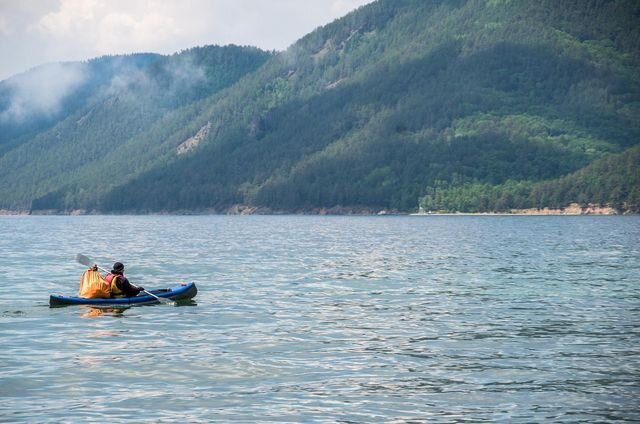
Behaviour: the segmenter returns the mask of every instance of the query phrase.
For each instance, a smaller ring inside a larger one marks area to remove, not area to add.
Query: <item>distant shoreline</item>
[[[454,215],[486,215],[509,216],[513,215],[532,216],[563,216],[602,215],[606,216],[613,215],[625,215],[629,213],[619,211],[611,207],[592,204],[581,205],[577,203],[572,203],[567,206],[560,208],[538,208],[512,209],[507,212],[490,212],[468,213],[463,212],[441,213],[432,213],[424,212],[413,214],[413,216],[422,215],[445,215],[449,216]]]
[[[0,216],[59,216],[124,215],[154,216],[171,215],[182,216],[197,215],[261,215],[268,216],[289,215],[312,216],[410,216],[414,217],[449,216],[607,216],[638,215],[625,211],[621,212],[609,207],[591,206],[580,206],[573,204],[565,208],[555,209],[544,208],[540,209],[514,209],[508,212],[423,212],[413,213],[395,210],[339,207],[310,209],[294,211],[284,211],[241,205],[235,205],[224,210],[207,209],[197,210],[153,211],[135,211],[111,212],[91,211],[79,209],[66,211],[52,210],[14,210],[0,209]]]
[[[408,216],[477,216],[530,216],[534,217],[549,216],[561,216],[565,217],[588,216],[625,216],[636,215],[638,214],[628,213],[604,214],[587,214],[589,213],[581,214],[557,213],[509,213],[488,212],[484,213],[434,213],[430,214],[426,213],[413,213]]]

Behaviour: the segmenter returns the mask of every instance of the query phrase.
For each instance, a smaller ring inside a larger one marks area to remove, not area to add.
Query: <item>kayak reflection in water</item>
[[[110,272],[105,277],[105,281],[110,285],[111,297],[136,297],[145,287],[137,286],[131,283],[124,274],[124,265],[120,262],[115,262]]]
[[[92,307],[88,307],[81,315],[82,318],[88,318],[99,317],[105,315],[117,317],[121,317],[124,316],[124,311],[128,308],[110,308]],[[113,334],[106,334],[109,335],[115,335]]]

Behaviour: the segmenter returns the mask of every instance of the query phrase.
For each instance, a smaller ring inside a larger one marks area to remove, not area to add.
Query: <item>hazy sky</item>
[[[252,45],[265,49],[283,50],[305,34],[373,0],[0,0],[0,81],[38,65],[50,62],[83,60],[107,54],[118,54],[140,52],[172,53],[186,48],[210,44],[224,44]]]

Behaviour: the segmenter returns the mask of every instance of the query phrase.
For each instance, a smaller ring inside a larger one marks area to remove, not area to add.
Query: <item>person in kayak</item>
[[[144,288],[130,283],[124,274],[124,265],[120,262],[115,262],[111,271],[106,275],[105,279],[111,288],[111,297],[136,297]]]

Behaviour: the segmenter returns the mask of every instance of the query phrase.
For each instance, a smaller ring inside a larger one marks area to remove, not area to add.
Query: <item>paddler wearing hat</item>
[[[124,274],[124,265],[120,262],[114,262],[112,269],[106,276],[105,279],[111,288],[111,297],[136,297],[144,288],[130,283]]]

